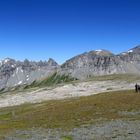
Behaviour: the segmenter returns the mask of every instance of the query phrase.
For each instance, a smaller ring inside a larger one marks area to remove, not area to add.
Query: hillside
[[[69,60],[61,66],[63,72],[68,74],[70,73],[73,77],[77,77],[79,79],[84,79],[89,78],[93,76],[105,75],[116,74],[127,74],[125,73],[132,74],[140,74],[140,46],[138,46],[134,48],[122,53],[115,55],[108,51],[104,50],[98,50],[85,53],[72,58],[72,59]]]
[[[140,83],[140,76],[134,75],[115,75],[101,76],[93,77],[87,80],[82,82],[78,80],[76,81],[71,78],[72,77],[56,75],[55,74],[50,77],[39,82],[34,82],[30,85],[20,86],[18,87],[3,93],[4,92],[1,92],[0,97],[0,108],[3,107],[13,106],[18,105],[29,103],[37,103],[50,100],[57,100],[69,98],[92,95],[102,93],[102,92],[122,90],[133,89],[136,83]]]
[[[27,59],[23,62],[17,61],[9,58],[3,59],[5,60],[0,61],[0,89],[5,91],[7,89],[18,86],[23,85],[29,85],[33,82],[35,81],[39,81],[45,78],[47,78],[51,75],[55,73],[58,73],[58,75],[64,75],[69,76],[75,78],[73,79],[85,80],[94,76],[106,75],[117,74],[135,74],[139,75],[140,73],[140,45],[125,52],[116,55],[109,51],[102,49],[92,51],[78,55],[68,60],[63,64],[62,65],[58,65],[56,61],[50,58],[48,61],[44,61],[36,62],[27,60]]]
[[[140,135],[139,133],[140,121],[140,94],[136,94],[133,90],[121,91],[100,94],[92,96],[83,97],[63,100],[55,101],[44,102],[37,104],[27,104],[19,106],[0,109],[0,139],[12,139],[17,140],[21,139],[25,140],[38,139],[42,140],[46,139],[51,140],[82,140],[97,139],[101,140],[106,139],[125,139],[123,140],[132,139],[139,139]]]

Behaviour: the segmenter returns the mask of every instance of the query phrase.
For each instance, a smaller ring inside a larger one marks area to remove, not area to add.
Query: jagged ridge
[[[84,79],[93,76],[101,75],[114,74],[118,74],[129,73],[140,74],[140,46],[138,46],[134,48],[129,50],[129,51],[116,55],[113,54],[108,51],[103,50],[93,51],[79,55],[65,62],[61,67],[61,71],[62,71],[65,73],[70,73],[71,75],[80,79]]]
[[[20,85],[28,85],[32,83],[33,81],[42,79],[51,75],[56,72],[61,75],[65,74],[66,75],[70,75],[75,78],[80,79],[85,79],[94,76],[102,75],[115,74],[123,74],[127,73],[140,74],[140,46],[136,46],[136,47],[129,50],[125,52],[115,55],[112,53],[106,50],[96,50],[81,54],[70,59],[60,66],[57,63],[57,62],[50,58],[48,61],[42,61],[36,62],[27,60],[27,59],[23,62],[14,60],[14,59],[7,58],[1,61],[0,62],[0,89],[17,86]]]
[[[29,84],[33,82],[35,80],[39,80],[50,75],[50,74],[54,73],[59,66],[53,59],[49,59],[48,62],[46,61],[43,62],[43,61],[36,62],[27,60],[27,58],[24,62],[18,61],[16,61],[12,59],[8,58],[4,59],[5,60],[0,61],[0,89],[2,89],[8,87],[12,87],[25,84]]]

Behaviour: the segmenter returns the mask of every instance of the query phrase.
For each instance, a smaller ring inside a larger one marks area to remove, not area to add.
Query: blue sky
[[[46,60],[50,57],[54,58],[58,63],[62,63],[66,60],[78,54],[88,51],[98,49],[106,49],[111,51],[115,53],[119,53],[127,50],[136,46],[140,44],[140,0],[0,0],[0,60],[6,57],[10,57],[19,60],[23,60],[26,58],[30,60]]]

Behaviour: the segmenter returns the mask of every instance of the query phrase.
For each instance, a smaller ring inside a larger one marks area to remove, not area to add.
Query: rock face
[[[123,74],[127,73],[140,74],[140,46],[138,46],[134,48],[122,53],[115,55],[112,53],[106,50],[97,50],[88,52],[74,57],[69,60],[68,60],[63,64],[60,66],[52,59],[51,58],[47,61],[43,61],[35,62],[27,60],[27,59],[23,62],[17,61],[9,58],[3,59],[5,60],[0,61],[0,89],[2,89],[8,87],[12,87],[25,84],[29,84],[33,82],[35,80],[39,80],[43,78],[48,76],[56,71],[61,74],[68,74],[74,77],[82,80],[92,76],[104,75],[113,74]]]
[[[140,74],[140,46],[138,46],[134,48],[129,50],[129,51],[121,53],[122,54],[115,55],[108,51],[104,50],[99,50],[93,51],[79,55],[65,62],[61,67],[61,72],[67,73],[72,75],[72,76],[77,78],[80,79],[84,79],[93,76],[103,75],[112,74],[120,74],[129,73]]]
[[[39,61],[41,62],[32,62],[26,59],[24,62],[16,61],[12,59],[8,58],[4,59],[5,60],[0,61],[0,89],[2,89],[8,87],[12,87],[25,84],[29,84],[33,82],[34,80],[38,80],[48,76],[49,75],[53,73],[57,70],[59,66],[53,59],[49,59],[49,61],[47,62]]]

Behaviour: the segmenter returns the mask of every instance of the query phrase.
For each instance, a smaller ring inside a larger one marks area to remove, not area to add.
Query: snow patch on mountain
[[[133,51],[134,50],[129,50],[128,53],[132,53]]]
[[[8,58],[7,57],[4,61],[4,65],[5,64],[11,60]]]
[[[126,55],[128,54],[124,52],[123,54],[122,52],[122,55]]]
[[[19,80],[18,85],[22,84],[23,81],[20,81]]]
[[[95,50],[96,52],[100,52],[104,50],[98,49],[100,50]]]

